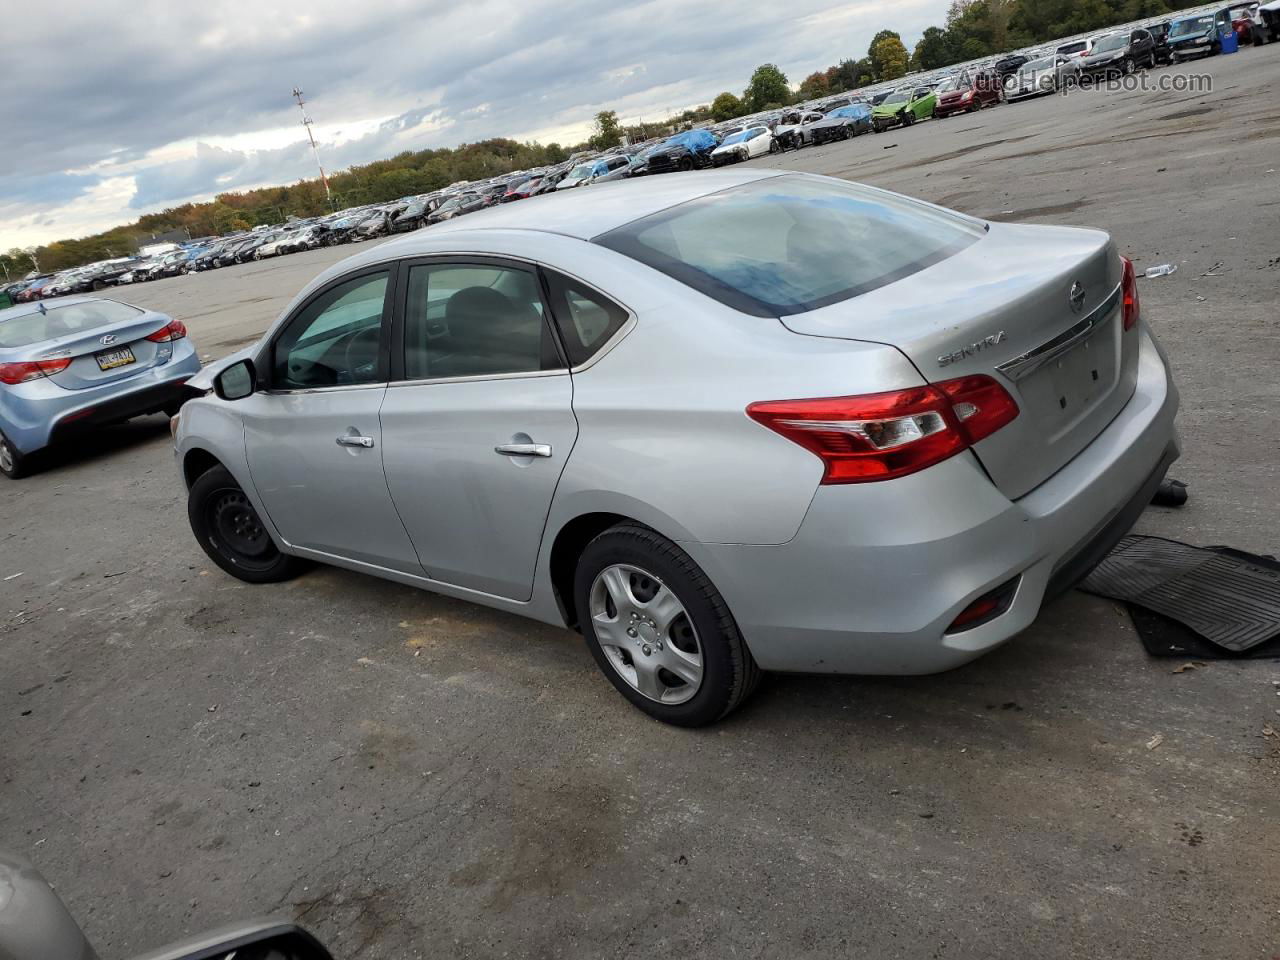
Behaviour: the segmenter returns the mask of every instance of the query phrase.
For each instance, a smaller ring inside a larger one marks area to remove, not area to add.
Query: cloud
[[[304,9],[239,0],[205,4],[141,4],[112,0],[65,0],[56,18],[35,4],[18,9],[6,19],[7,35],[24,37],[5,51],[6,96],[0,106],[6,148],[0,153],[0,204],[21,208],[0,230],[0,245],[13,242],[14,220],[21,220],[25,242],[51,238],[35,222],[65,207],[100,180],[133,177],[137,190],[101,227],[132,219],[140,212],[240,187],[312,177],[313,166],[290,92],[296,84],[305,88],[326,165],[332,169],[378,159],[400,150],[453,145],[494,136],[578,138],[599,109],[615,109],[628,122],[711,100],[722,89],[740,93],[755,65],[774,61],[797,83],[809,72],[864,53],[874,32],[885,26],[898,30],[910,46],[926,26],[945,16],[945,0],[902,0],[892,5],[801,0],[780,7],[739,0],[692,4],[684,0],[650,0],[610,6],[593,0],[476,0],[466,5],[434,0],[311,0]]]

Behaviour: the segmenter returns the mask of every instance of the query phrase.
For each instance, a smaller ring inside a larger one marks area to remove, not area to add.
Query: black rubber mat
[[[1150,654],[1191,657],[1280,656],[1280,564],[1274,558],[1250,554],[1225,547],[1197,547],[1157,537],[1128,536],[1080,583],[1080,590],[1130,603],[1138,632]]]

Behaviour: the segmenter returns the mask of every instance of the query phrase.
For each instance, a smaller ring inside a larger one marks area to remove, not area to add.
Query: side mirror
[[[134,960],[229,960],[234,957],[238,960],[334,960],[328,950],[308,932],[290,923],[265,921],[225,927],[143,955]]]
[[[214,391],[219,398],[228,401],[238,400],[249,396],[255,392],[257,386],[255,366],[251,360],[244,359],[224,369],[213,380]]]

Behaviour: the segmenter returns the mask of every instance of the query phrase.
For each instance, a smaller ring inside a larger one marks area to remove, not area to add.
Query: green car
[[[932,117],[937,101],[937,95],[932,87],[920,86],[916,87],[903,87],[894,91],[872,110],[873,130],[878,133],[897,125],[908,126],[918,120]]]

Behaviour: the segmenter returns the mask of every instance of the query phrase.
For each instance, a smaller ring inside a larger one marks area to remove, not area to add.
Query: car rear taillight
[[[187,331],[184,324],[178,320],[173,320],[157,331],[147,336],[146,340],[159,343],[174,341],[186,337]]]
[[[64,370],[71,364],[73,358],[67,357],[34,361],[14,362],[0,364],[0,382],[9,385],[14,385],[48,376],[51,376]]]
[[[747,407],[747,416],[816,454],[824,464],[823,484],[859,483],[890,479],[913,473],[956,455],[1013,420],[1019,411],[1013,399],[992,377],[976,374],[923,387],[858,396],[754,403]]]
[[[1122,307],[1123,329],[1127,331],[1138,321],[1140,305],[1136,281],[1136,272],[1131,260],[1122,256]]]

